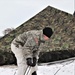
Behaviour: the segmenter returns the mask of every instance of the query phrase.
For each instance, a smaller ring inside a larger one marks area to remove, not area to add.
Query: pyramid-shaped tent
[[[43,10],[27,21],[21,25],[13,31],[11,32],[7,35],[0,39],[0,50],[1,50],[5,51],[3,50],[10,51],[11,53],[10,45],[11,41],[18,35],[29,30],[38,29],[38,30],[42,29],[46,26],[47,26],[51,27],[54,31],[54,33],[50,41],[47,42],[47,49],[45,48],[43,48],[50,51],[55,50],[62,50],[67,49],[67,50],[71,49],[75,49],[75,19],[74,15],[72,15],[57,9],[49,6]]]

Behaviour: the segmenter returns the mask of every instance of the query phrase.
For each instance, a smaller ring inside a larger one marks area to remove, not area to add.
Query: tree
[[[13,32],[14,28],[8,28],[4,30],[3,33],[4,35],[9,34],[12,30]]]

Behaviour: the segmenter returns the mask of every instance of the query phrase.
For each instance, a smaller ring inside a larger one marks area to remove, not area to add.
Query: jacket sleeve
[[[24,54],[26,59],[28,58],[32,58],[32,54],[30,48],[25,46],[26,47],[22,47],[22,50]]]
[[[21,34],[15,38],[12,42],[18,49],[20,46],[24,46],[26,39],[27,41],[26,33],[24,32],[25,33]]]
[[[24,52],[25,50],[26,58],[32,58],[33,56],[33,50],[32,50],[35,44],[33,38],[31,37],[29,37],[23,47]]]
[[[33,57],[36,57],[36,59],[39,59],[39,55],[40,51],[35,49],[35,51],[33,51]]]

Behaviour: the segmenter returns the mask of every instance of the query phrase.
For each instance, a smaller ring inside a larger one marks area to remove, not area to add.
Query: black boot
[[[35,71],[31,74],[33,75],[37,75],[36,71]]]

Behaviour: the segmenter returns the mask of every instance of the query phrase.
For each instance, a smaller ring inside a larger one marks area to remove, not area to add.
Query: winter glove
[[[27,58],[26,61],[27,59],[27,64],[28,66],[32,66],[33,62],[32,64],[32,58]]]
[[[37,61],[36,57],[33,57],[33,61],[32,58],[28,58],[26,59],[27,61],[27,65],[33,67],[35,66]]]
[[[34,67],[36,65],[37,61],[36,57],[33,57],[33,62],[32,67]]]

